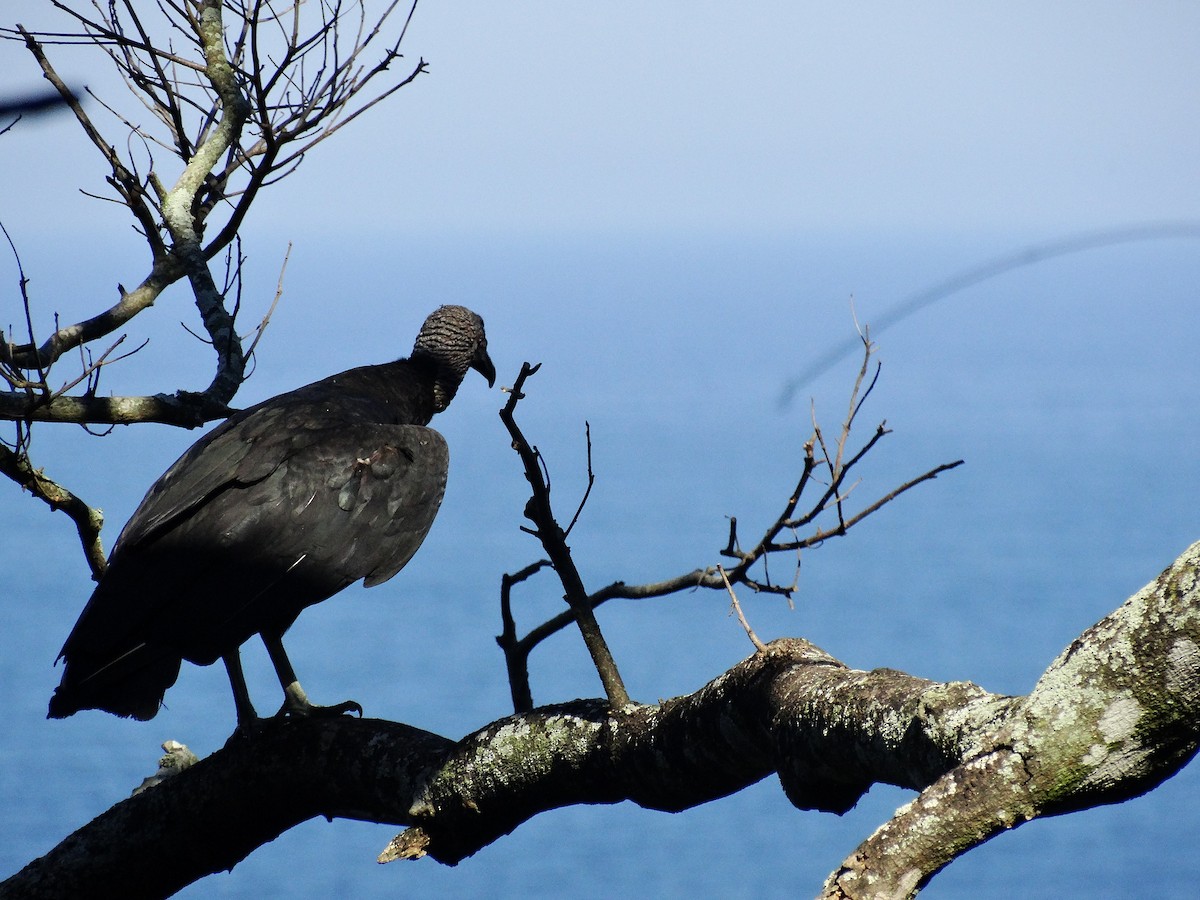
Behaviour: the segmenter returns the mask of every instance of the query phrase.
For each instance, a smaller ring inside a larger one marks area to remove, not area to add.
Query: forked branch
[[[541,543],[565,591],[564,597],[579,628],[596,667],[610,704],[617,709],[629,704],[629,698],[610,651],[597,623],[591,603],[566,541],[566,533],[559,525],[552,510],[549,488],[540,457],[535,447],[531,446],[515,421],[516,404],[525,396],[522,392],[525,381],[541,367],[525,362],[510,392],[509,400],[501,411],[500,416],[512,438],[514,448],[520,457],[532,492],[525,508],[525,516],[535,525],[530,531]]]
[[[0,38],[22,42],[109,168],[108,185],[131,214],[150,251],[151,268],[132,290],[121,289],[118,302],[89,318],[56,327],[47,340],[16,343],[0,336],[0,361],[14,368],[48,370],[63,354],[119,330],[178,280],[187,277],[203,327],[215,352],[216,370],[211,384],[202,391],[177,391],[164,407],[145,398],[120,398],[112,405],[65,401],[49,409],[11,396],[0,397],[0,418],[105,424],[117,421],[161,421],[192,427],[225,414],[246,373],[246,356],[231,313],[207,265],[233,242],[259,190],[290,173],[313,147],[425,71],[423,60],[406,72],[390,75],[416,3],[407,4],[408,17],[388,37],[386,26],[404,12],[398,0],[369,15],[364,0],[315,5],[183,0],[146,7],[131,0],[75,5],[54,0],[53,6],[74,20],[77,31],[55,32],[0,27]],[[123,134],[114,140],[56,71],[47,47],[88,47],[106,58],[150,116],[121,113],[117,105],[92,96],[92,102],[114,118]],[[366,58],[383,41],[377,59]]]
[[[718,553],[735,561],[728,569],[716,565],[695,569],[654,583],[630,584],[620,580],[577,598],[583,584],[576,578],[563,584],[578,603],[592,609],[612,599],[650,599],[697,588],[732,592],[733,585],[743,584],[755,592],[791,596],[797,588],[800,553],[847,532],[910,489],[962,464],[962,460],[941,464],[909,480],[853,513],[848,511],[845,503],[856,485],[849,481],[869,452],[890,432],[881,422],[857,451],[849,448],[850,433],[879,377],[879,366],[871,367],[875,347],[863,332],[863,358],[836,439],[828,443],[814,417],[812,436],[804,443],[800,474],[777,515],[754,545],[743,549],[739,538],[737,517],[731,517],[727,544]],[[540,567],[534,565],[503,582],[504,632],[498,640],[504,650],[517,712],[532,708],[527,661],[535,646],[576,620],[575,603],[570,611],[560,613],[518,637],[512,612],[511,588],[534,575]],[[540,457],[513,425],[509,428],[535,490],[525,515],[549,516],[549,488],[535,484],[530,472],[541,478]],[[794,578],[784,585],[773,580],[767,569],[768,559],[783,552],[795,557]],[[563,540],[553,553],[546,547],[557,572],[575,572],[569,549]],[[537,369],[525,366],[502,416],[509,423],[527,376]],[[799,503],[816,488],[817,492],[803,510]],[[589,433],[589,491],[592,482]]]
[[[234,241],[260,189],[288,175],[315,146],[424,72],[424,61],[393,74],[415,2],[404,7],[396,0],[371,13],[365,0],[312,4],[277,4],[269,0],[175,0],[146,5],[127,0],[74,4],[52,0],[52,6],[73,20],[73,32],[0,27],[0,38],[23,43],[61,104],[72,112],[84,135],[106,162],[109,199],[126,206],[149,251],[149,269],[130,290],[119,284],[117,303],[95,304],[100,312],[75,322],[55,324],[36,338],[22,271],[20,292],[28,328],[19,339],[0,333],[0,420],[13,421],[19,431],[0,470],[54,507],[71,510],[70,492],[44,478],[28,458],[29,425],[34,422],[104,425],[156,422],[191,428],[231,414],[230,403],[248,375],[249,354],[235,325],[240,303],[227,297],[231,283],[241,284],[240,269],[222,285],[210,266]],[[97,380],[101,367],[116,361],[107,351],[91,353],[91,343],[116,334],[184,278],[190,289],[205,342],[216,356],[212,381],[201,390],[173,390],[150,396],[99,396]],[[129,113],[116,101],[70,90],[51,59],[50,48],[85,48],[110,63],[141,108]],[[73,350],[79,352],[83,370],[51,387],[50,370]],[[99,544],[88,535],[83,543],[94,572]],[[75,518],[83,536],[97,519],[81,511]],[[388,33],[405,8],[409,17]]]

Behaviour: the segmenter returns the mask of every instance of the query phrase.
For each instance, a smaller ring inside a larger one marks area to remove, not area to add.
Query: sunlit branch
[[[98,581],[106,565],[100,534],[103,523],[103,515],[100,510],[90,506],[70,491],[48,478],[42,470],[34,467],[18,441],[18,448],[14,450],[0,442],[0,472],[55,510],[64,512],[74,523],[93,579]]]
[[[591,610],[613,599],[647,600],[698,588],[731,591],[734,585],[743,584],[756,592],[790,597],[797,588],[796,578],[789,585],[773,582],[766,567],[773,553],[796,553],[796,576],[798,580],[800,551],[817,547],[830,538],[841,536],[908,490],[962,464],[961,460],[937,466],[906,482],[856,512],[846,513],[845,502],[854,486],[847,487],[848,476],[889,431],[882,423],[856,451],[847,450],[849,434],[879,376],[878,365],[869,381],[867,377],[875,348],[863,331],[862,336],[863,360],[852,388],[846,414],[833,447],[828,446],[813,415],[813,436],[804,443],[801,471],[779,514],[753,546],[743,550],[738,539],[738,519],[731,516],[728,541],[719,554],[735,560],[733,567],[709,566],[651,583],[629,584],[620,579],[586,596],[585,601]],[[517,638],[511,610],[511,588],[539,571],[540,565],[522,571],[519,578],[506,576],[502,601],[505,632],[500,642],[505,651],[511,677],[527,678],[527,657],[538,644],[576,620],[574,610],[559,613]],[[806,492],[812,488],[819,470],[828,474],[828,481],[803,512],[796,513]],[[535,450],[531,452],[527,473],[531,464],[541,462]],[[832,515],[833,523],[820,526],[817,521]],[[592,479],[589,436],[589,491]],[[759,563],[764,568],[761,575],[753,574]],[[795,539],[779,540],[786,531]],[[811,527],[810,533],[799,535],[799,530]],[[522,697],[529,692],[526,684],[520,691]],[[520,398],[513,395],[509,408]],[[519,688],[513,683],[514,699]],[[535,502],[531,499],[527,517]],[[552,555],[556,568],[560,561]],[[569,561],[569,549],[563,548]]]
[[[27,333],[20,339],[0,334],[0,417],[26,430],[34,422],[104,425],[158,422],[190,428],[230,414],[230,402],[247,376],[249,360],[282,293],[282,280],[246,351],[235,327],[241,300],[241,270],[221,288],[209,267],[233,243],[261,189],[293,173],[305,155],[319,143],[426,71],[424,60],[393,74],[416,3],[407,4],[407,16],[380,46],[401,3],[395,0],[370,16],[363,1],[288,5],[281,14],[270,2],[239,3],[216,0],[162,0],[150,6],[127,0],[93,3],[79,10],[55,0],[53,6],[72,18],[78,31],[37,32],[18,26],[0,29],[0,38],[22,42],[52,89],[54,104],[69,110],[110,171],[105,180],[113,194],[82,185],[83,194],[126,206],[150,252],[149,270],[131,291],[119,285],[119,299],[96,314],[71,323],[55,323],[48,337],[38,340],[21,276]],[[151,396],[97,396],[100,372],[117,360],[118,332],[183,278],[190,287],[206,341],[215,354],[215,370],[208,386],[200,391],[174,390]],[[111,65],[131,95],[150,115],[132,115],[91,91],[81,94],[66,86],[46,50],[52,47],[90,47]],[[50,386],[50,369],[67,353],[79,351],[80,369],[56,388]],[[94,356],[90,344],[111,335],[116,343]],[[114,121],[118,140],[104,133],[99,116]],[[24,458],[19,455],[6,468],[15,474]],[[36,494],[39,483],[20,475]]]

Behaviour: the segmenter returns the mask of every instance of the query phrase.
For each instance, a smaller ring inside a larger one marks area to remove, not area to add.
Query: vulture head
[[[455,305],[443,305],[428,316],[416,340],[411,359],[431,361],[436,367],[434,394],[436,412],[444,411],[455,395],[468,369],[473,368],[485,377],[490,387],[495,383],[495,367],[488,354],[483,318],[467,308]]]

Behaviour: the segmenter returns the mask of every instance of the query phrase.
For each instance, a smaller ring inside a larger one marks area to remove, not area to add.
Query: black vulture
[[[284,713],[296,716],[362,710],[352,701],[325,708],[309,704],[280,641],[303,609],[328,598],[360,579],[369,587],[390,579],[419,548],[438,510],[446,481],[449,454],[444,438],[426,424],[449,405],[469,367],[495,383],[482,318],[462,306],[442,306],[426,319],[409,358],[349,370],[278,396],[233,415],[191,447],[152,486],[115,543],[106,570],[60,653],[66,669],[49,705],[49,717],[62,718],[87,708],[145,720],[155,716],[184,659],[202,666],[224,659],[233,689],[239,726],[255,721],[240,662],[239,647],[255,633],[261,635],[285,692]]]

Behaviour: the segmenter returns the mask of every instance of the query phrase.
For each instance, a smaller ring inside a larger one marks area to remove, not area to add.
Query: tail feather
[[[101,709],[120,716],[146,721],[154,717],[161,705],[165,691],[175,683],[181,667],[181,657],[154,651],[145,644],[114,659],[103,659],[79,650],[65,649],[62,658],[66,664],[61,682],[50,699],[48,718],[64,718],[84,709]]]

